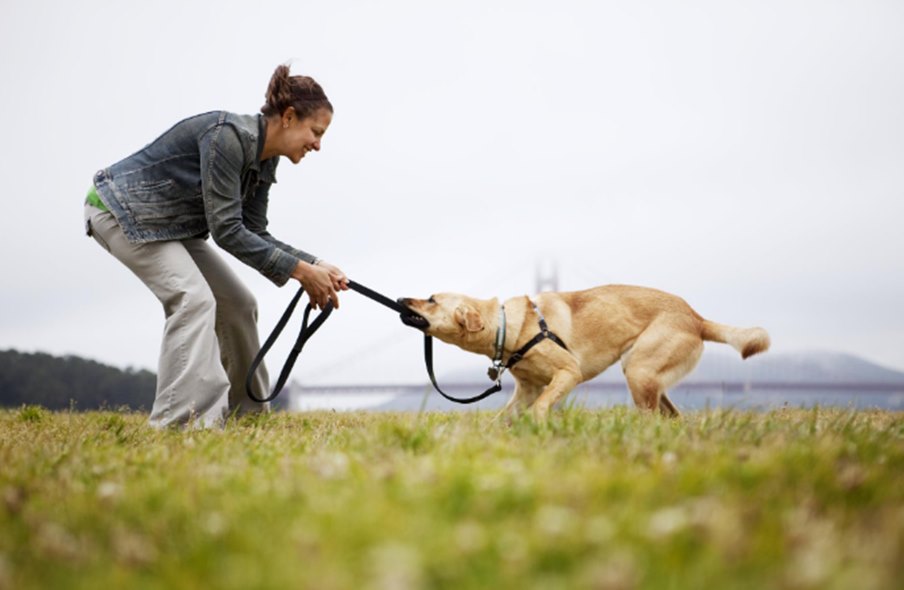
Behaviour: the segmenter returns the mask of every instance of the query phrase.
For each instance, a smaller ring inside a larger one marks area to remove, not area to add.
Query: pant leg
[[[260,348],[258,329],[258,307],[254,296],[211,245],[204,240],[185,240],[185,247],[204,276],[216,300],[216,331],[220,345],[221,359],[230,383],[228,398],[229,413],[239,414],[269,410],[269,404],[260,404],[250,399],[245,390],[245,381],[251,365]],[[265,397],[269,392],[269,380],[266,368],[262,362],[253,376],[252,387],[257,397]]]
[[[181,241],[168,241],[139,244],[130,244],[112,214],[88,205],[85,214],[96,241],[134,273],[155,295],[161,303],[166,317],[157,376],[157,390],[149,421],[152,426],[161,427],[197,423],[203,426],[214,426],[221,422],[230,382],[220,360],[220,351],[215,329],[216,321],[216,304],[214,296],[201,271]]]

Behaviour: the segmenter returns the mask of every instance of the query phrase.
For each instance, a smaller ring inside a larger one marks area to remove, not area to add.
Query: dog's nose
[[[399,304],[407,307],[409,305],[410,299],[411,298],[398,298],[397,301]]]

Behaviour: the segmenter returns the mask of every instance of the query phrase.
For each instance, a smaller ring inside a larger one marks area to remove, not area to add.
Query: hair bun
[[[290,69],[288,65],[282,63],[275,70],[270,80],[265,97],[267,101],[260,111],[266,116],[281,115],[288,107],[293,107],[298,118],[305,118],[320,108],[327,108],[331,113],[333,109],[322,88],[313,78],[306,76],[290,76]]]

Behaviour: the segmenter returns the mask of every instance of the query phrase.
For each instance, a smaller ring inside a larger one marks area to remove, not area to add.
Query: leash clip
[[[487,374],[490,379],[498,384],[501,382],[502,375],[505,369],[501,362],[502,361],[497,361],[488,369]]]

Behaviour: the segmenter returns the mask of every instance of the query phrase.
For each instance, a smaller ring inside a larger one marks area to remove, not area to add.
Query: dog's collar
[[[504,304],[500,304],[499,311],[499,315],[497,325],[495,343],[495,348],[492,366],[488,370],[488,375],[490,379],[499,383],[501,379],[502,374],[505,369],[502,362],[506,335],[506,318]]]

